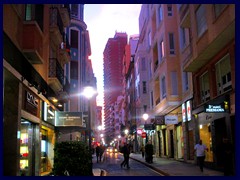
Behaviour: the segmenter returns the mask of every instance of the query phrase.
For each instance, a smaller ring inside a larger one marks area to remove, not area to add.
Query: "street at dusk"
[[[237,176],[236,134],[235,105],[236,87],[235,60],[235,12],[237,4],[3,4],[3,176],[152,176]]]

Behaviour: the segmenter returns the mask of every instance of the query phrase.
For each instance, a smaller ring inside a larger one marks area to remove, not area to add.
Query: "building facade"
[[[138,58],[147,58],[149,63],[149,93],[148,93],[150,100],[149,123],[153,125],[150,136],[155,147],[156,156],[171,158],[178,160],[189,161],[197,161],[193,152],[194,146],[200,138],[207,146],[209,150],[206,155],[205,164],[210,167],[217,169],[222,169],[222,160],[218,148],[222,141],[223,137],[227,137],[234,145],[235,139],[234,132],[235,120],[235,27],[235,6],[230,4],[143,4],[139,18],[140,36],[137,52],[136,53]],[[234,172],[234,153],[233,155],[233,169]],[[141,46],[143,46],[145,50],[141,51]]]
[[[114,140],[114,130],[111,124],[111,118],[110,116],[112,111],[112,107],[117,100],[117,97],[122,94],[122,82],[123,78],[122,73],[122,61],[124,53],[124,50],[127,43],[127,35],[126,33],[122,33],[116,32],[114,37],[113,38],[109,38],[104,50],[103,54],[104,56],[104,61],[103,59],[104,65],[104,125],[105,131],[106,141],[108,144],[113,138]]]
[[[64,65],[69,62],[69,53],[67,50],[68,43],[65,34],[64,28],[69,25],[69,6],[61,4],[50,5],[32,4],[5,4],[3,7],[3,47],[3,74],[4,84],[3,88],[4,106],[4,139],[3,147],[4,167],[3,174],[12,176],[21,175],[36,176],[43,175],[51,171],[53,164],[53,159],[54,155],[53,150],[56,139],[54,126],[55,112],[62,111],[69,92],[67,80],[64,77]]]

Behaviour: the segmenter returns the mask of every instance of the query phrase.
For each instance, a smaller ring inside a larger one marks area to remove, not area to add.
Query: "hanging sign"
[[[187,101],[186,104],[187,118],[188,121],[192,120],[191,119],[191,106],[190,101]]]
[[[165,124],[178,124],[178,116],[176,115],[169,115],[165,116]]]
[[[182,121],[185,122],[186,120],[186,114],[185,103],[183,103],[182,106]]]

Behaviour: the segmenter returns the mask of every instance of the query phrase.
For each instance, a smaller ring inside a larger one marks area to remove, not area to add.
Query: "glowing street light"
[[[146,113],[144,113],[143,116],[142,116],[145,121],[149,118],[149,115]]]
[[[88,86],[84,88],[82,94],[84,96],[88,99],[88,126],[89,142],[89,149],[91,155],[92,153],[91,146],[92,142],[91,131],[91,105],[90,100],[93,96],[97,94],[97,93],[93,87],[89,86]],[[91,158],[91,172],[92,170],[92,156]]]

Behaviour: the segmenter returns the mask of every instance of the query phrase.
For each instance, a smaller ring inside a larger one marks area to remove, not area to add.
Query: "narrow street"
[[[93,168],[96,168],[103,169],[107,172],[106,176],[164,176],[151,169],[143,164],[132,159],[129,160],[130,169],[128,169],[125,167],[121,168],[120,165],[123,160],[123,158],[122,154],[118,153],[107,153],[106,152],[104,161],[97,163],[95,154],[94,156],[93,154]]]

